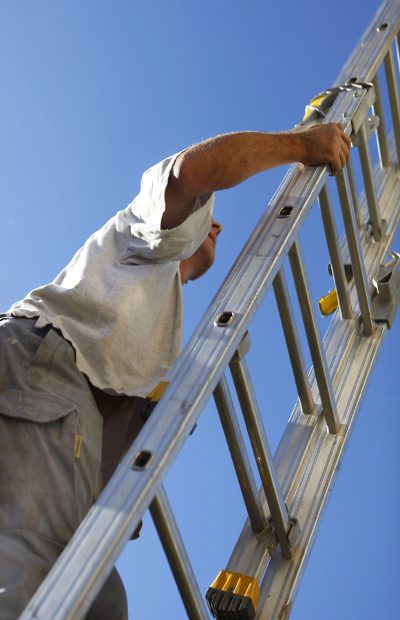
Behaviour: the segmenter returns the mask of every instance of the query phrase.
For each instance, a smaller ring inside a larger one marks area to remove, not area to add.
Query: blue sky
[[[138,190],[142,170],[164,157],[202,139],[222,132],[248,129],[277,131],[289,128],[300,120],[306,103],[316,93],[330,86],[381,2],[370,0],[338,0],[334,3],[254,0],[250,3],[223,0],[183,1],[142,0],[20,1],[2,4],[0,28],[1,79],[0,124],[2,147],[0,151],[1,275],[0,301],[3,311],[32,288],[52,279],[91,232],[129,202]],[[398,458],[399,414],[398,360],[399,327],[398,320],[383,347],[291,616],[293,620],[396,618],[399,612],[399,533],[397,524],[400,463]],[[225,564],[244,521],[244,511],[213,405],[205,409],[194,435],[190,438],[165,482],[203,592]],[[203,280],[185,287],[185,336],[187,340],[282,178],[284,170],[277,168],[217,196],[216,215],[223,224],[215,267]],[[251,333],[253,347],[249,359],[272,448],[276,447],[296,397],[272,299],[266,299]],[[139,541],[130,544],[118,563],[128,591],[131,618],[180,620],[185,614],[148,515]],[[302,238],[315,299],[331,288],[317,208],[313,209]]]

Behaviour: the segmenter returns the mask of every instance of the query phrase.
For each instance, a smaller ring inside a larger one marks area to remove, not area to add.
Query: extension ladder
[[[340,122],[359,151],[364,190],[358,198],[352,161],[335,178],[345,231],[340,239],[327,186],[328,168],[291,167],[171,373],[171,381],[156,408],[97,501],[26,608],[19,620],[69,620],[83,618],[146,509],[150,509],[190,620],[210,619],[209,610],[218,618],[284,619],[289,616],[299,578],[305,567],[320,518],[353,427],[361,399],[385,333],[392,324],[400,296],[399,255],[394,253],[387,259],[400,214],[400,113],[393,47],[399,54],[400,0],[385,1],[340,74],[334,87],[314,98],[307,110],[305,121]],[[221,571],[205,597],[199,588],[162,484],[163,479],[213,394],[248,514],[248,518],[225,569]],[[255,314],[270,287],[274,291],[299,398],[273,458],[245,359],[250,345],[248,331]],[[336,288],[320,305],[326,314],[338,307],[322,342],[298,236],[306,216],[318,199]],[[308,374],[284,273],[288,255],[313,365]],[[261,480],[260,490],[257,486],[225,374],[229,366]],[[394,130],[387,136],[378,69],[383,65]],[[377,138],[379,162],[373,170],[368,140],[373,132]]]

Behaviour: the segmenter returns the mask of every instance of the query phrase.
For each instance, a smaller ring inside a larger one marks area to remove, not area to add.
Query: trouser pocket
[[[27,319],[2,321],[0,327],[0,583],[0,620],[15,620],[19,615],[91,506],[100,467],[102,420],[86,381],[74,363],[73,348],[54,330],[33,330],[34,322]]]
[[[99,474],[101,453],[102,419],[85,378],[75,364],[73,347],[54,330],[37,330],[33,319],[11,319],[0,324],[0,528],[19,528],[28,529],[63,543],[67,542],[91,506]]]
[[[78,424],[78,414],[73,404],[47,393],[10,389],[0,392],[0,528],[29,530],[63,543],[68,541],[76,527],[75,506],[75,483],[76,437],[80,435]]]

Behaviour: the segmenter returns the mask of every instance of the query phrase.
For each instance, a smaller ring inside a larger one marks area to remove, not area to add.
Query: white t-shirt
[[[161,230],[161,220],[165,207],[165,190],[170,172],[177,155],[173,155],[143,173],[140,193],[125,210],[120,211],[99,230],[92,235],[53,282],[31,291],[25,299],[14,304],[8,312],[16,316],[39,317],[36,325],[40,327],[50,324],[61,330],[62,334],[75,348],[77,365],[96,387],[112,393],[146,396],[166,374],[180,353],[182,325],[182,294],[179,267],[180,261],[191,256],[208,235],[212,219],[213,195],[203,204],[198,200],[194,206],[193,212],[181,225],[169,230]]]

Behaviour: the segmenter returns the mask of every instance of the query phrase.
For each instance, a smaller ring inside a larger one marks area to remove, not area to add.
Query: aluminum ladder
[[[359,404],[385,333],[392,324],[399,299],[399,255],[394,253],[387,259],[400,215],[400,115],[394,49],[399,53],[400,0],[386,0],[342,70],[334,86],[310,106],[321,122],[341,122],[359,152],[364,188],[359,198],[356,190],[352,163],[334,177],[346,232],[339,238],[327,184],[328,168],[291,167],[172,371],[170,384],[157,406],[157,415],[152,415],[120,464],[113,477],[26,608],[19,620],[70,620],[83,618],[146,509],[150,509],[190,620],[205,620],[211,617],[203,594],[199,588],[161,482],[213,394],[249,516],[223,573],[227,586],[221,580],[209,593],[209,602],[217,618],[238,617],[233,610],[243,609],[243,617],[283,620],[289,616],[300,575],[305,567],[320,517],[357,415]],[[272,457],[246,362],[251,321],[270,288],[275,294],[299,397],[276,452]],[[318,199],[331,262],[338,307],[322,342],[298,236],[308,212]],[[307,372],[284,272],[288,255],[314,368]],[[229,366],[262,482],[258,490],[225,375]],[[383,100],[378,69],[384,72],[394,131],[386,133]],[[379,155],[379,164],[372,169],[368,138],[376,133]],[[334,92],[329,109],[319,104]],[[248,598],[252,604],[246,617]]]

